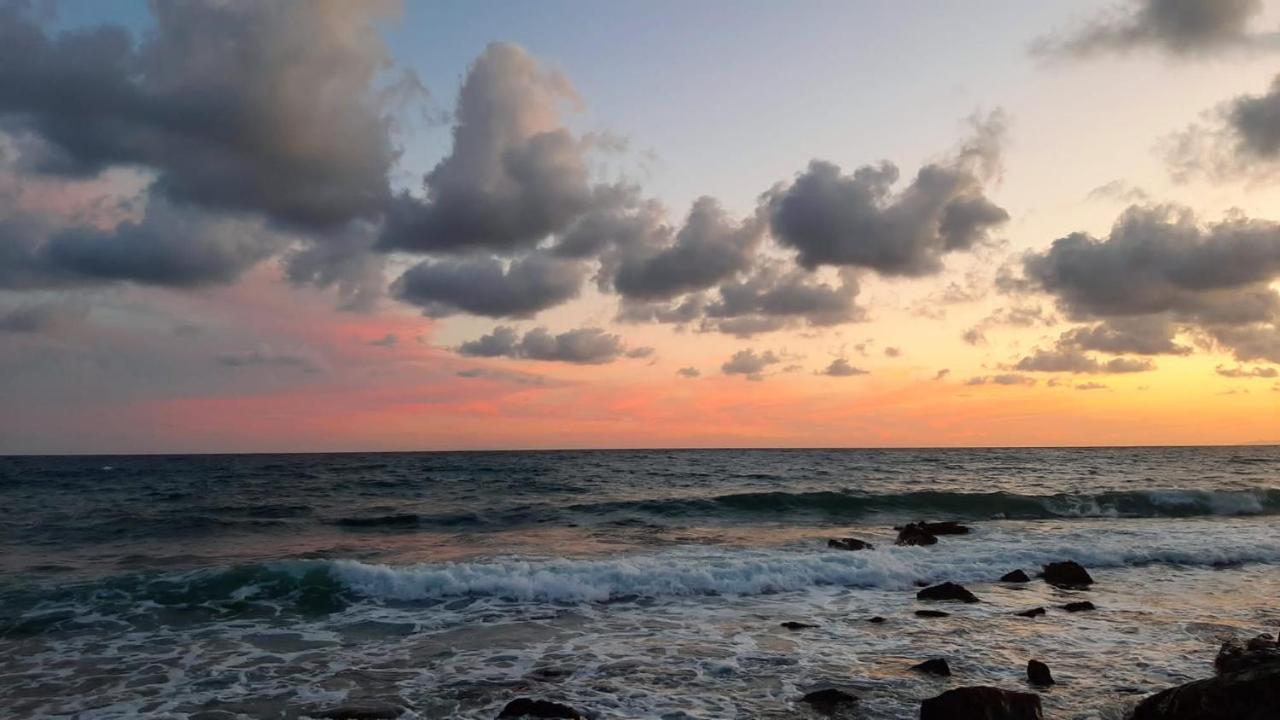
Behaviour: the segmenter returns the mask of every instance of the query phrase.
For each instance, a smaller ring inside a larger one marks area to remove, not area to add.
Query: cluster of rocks
[[[1280,640],[1261,635],[1246,641],[1232,640],[1223,644],[1215,661],[1216,676],[1164,690],[1141,701],[1134,710],[1131,720],[1272,720],[1280,715]]]

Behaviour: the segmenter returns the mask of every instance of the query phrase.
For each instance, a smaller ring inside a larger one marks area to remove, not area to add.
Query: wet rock
[[[942,677],[949,677],[951,673],[949,666],[946,660],[941,658],[936,658],[922,662],[911,667],[911,670]]]
[[[959,584],[949,582],[945,582],[940,584],[927,587],[917,592],[916,597],[919,600],[942,601],[959,601],[969,603],[979,602],[979,598]]]
[[[1051,562],[1043,567],[1043,577],[1046,582],[1057,587],[1072,589],[1083,589],[1095,582],[1084,567],[1073,561]]]
[[[885,618],[881,616],[875,616],[868,619],[868,622],[875,624],[880,624],[885,622]]]
[[[1096,606],[1091,601],[1080,601],[1078,602],[1073,602],[1062,605],[1061,608],[1069,612],[1078,612],[1095,610]]]
[[[875,546],[870,543],[854,538],[839,538],[837,539],[829,539],[827,542],[828,547],[838,549],[850,551],[865,550],[873,550]]]
[[[793,621],[787,621],[780,624],[783,628],[794,631],[814,628],[819,627],[816,625]]]
[[[1270,664],[1280,663],[1280,648],[1269,635],[1263,634],[1245,641],[1234,639],[1223,643],[1215,660],[1215,667],[1218,673],[1230,673]]]
[[[539,718],[549,718],[573,720],[584,720],[584,716],[573,708],[562,704],[539,699],[517,698],[506,705],[497,717],[502,718],[520,718],[524,717]]]
[[[1275,720],[1280,702],[1280,664],[1272,663],[1248,669],[1221,674],[1213,678],[1196,681],[1162,691],[1141,701],[1134,710],[1131,720]]]
[[[919,720],[1041,720],[1043,716],[1039,696],[1035,694],[1009,691],[987,686],[972,686],[950,690],[936,697],[924,700],[921,705]]]
[[[1032,659],[1028,661],[1026,672],[1028,680],[1031,684],[1039,686],[1047,686],[1055,684],[1049,668],[1046,664],[1040,661]]]
[[[1000,582],[1019,583],[1025,583],[1030,582],[1030,578],[1022,569],[1017,569],[1008,573],[1007,573],[1000,578]]]
[[[935,536],[967,534],[970,532],[970,528],[953,521],[931,522],[920,521],[901,526],[895,526],[894,529],[901,532],[909,528],[913,528]]]
[[[828,688],[807,693],[801,701],[810,705],[818,712],[829,715],[833,714],[843,706],[849,705],[858,701],[856,696],[835,688]]]
[[[405,711],[403,707],[394,703],[372,700],[346,702],[340,705],[309,713],[312,718],[323,718],[327,720],[393,720],[400,717]]]
[[[1036,607],[1020,612],[1014,614],[1018,616],[1031,618],[1046,614],[1045,608],[1041,607]]]
[[[915,525],[906,525],[899,531],[895,544],[901,546],[927,546],[936,544],[938,541],[936,536]]]
[[[917,610],[914,613],[917,617],[932,618],[950,617],[950,613],[936,610]]]

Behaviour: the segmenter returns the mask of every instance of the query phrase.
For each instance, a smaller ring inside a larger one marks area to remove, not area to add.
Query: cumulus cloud
[[[621,357],[641,357],[647,354],[630,355],[621,337],[598,328],[580,328],[553,335],[550,331],[543,327],[531,329],[522,336],[514,327],[498,326],[491,333],[474,340],[462,343],[457,350],[460,355],[476,357],[506,357],[532,360],[561,362],[577,364],[607,364]]]
[[[1121,215],[1105,240],[1078,232],[1055,241],[1047,251],[1027,253],[1022,262],[1027,286],[1053,295],[1062,311],[1075,321],[1104,320],[1106,326],[1082,331],[1074,338],[1077,344],[1103,350],[1126,348],[1186,353],[1171,342],[1177,327],[1199,328],[1244,361],[1263,359],[1280,363],[1280,295],[1269,285],[1280,276],[1280,224],[1238,216],[1202,226],[1188,209],[1168,206],[1132,207]]]
[[[920,276],[939,272],[944,254],[971,249],[986,240],[990,232],[1010,219],[1008,213],[986,197],[986,184],[998,173],[1000,145],[1005,126],[1003,113],[997,113],[974,121],[975,135],[948,161],[925,165],[905,188],[895,194],[893,188],[899,178],[899,169],[890,162],[860,168],[845,175],[837,165],[816,159],[789,186],[776,188],[765,195],[772,233],[782,246],[796,250],[800,264],[809,268],[825,265],[865,268],[890,276]]]
[[[1083,374],[1113,374],[1153,371],[1155,367],[1150,359],[1113,358],[1106,361],[1100,361],[1074,348],[1061,346],[1050,350],[1038,350],[1018,361],[1011,369],[1026,372],[1059,372]]]
[[[574,219],[591,207],[592,195],[585,156],[587,144],[570,134],[561,124],[560,111],[568,103],[578,103],[576,92],[564,74],[546,67],[520,47],[509,43],[491,43],[468,70],[457,100],[452,151],[424,177],[425,198],[401,194],[391,204],[382,243],[387,248],[423,252],[460,252],[479,248],[505,252],[532,247],[550,235],[565,230]]]
[[[832,360],[830,364],[817,374],[835,377],[845,377],[868,374],[868,371],[853,366],[844,358],[837,358]]]
[[[771,366],[781,362],[782,358],[771,351],[766,350],[761,354],[752,349],[745,349],[737,352],[721,366],[722,372],[727,375],[743,375],[749,380],[757,381],[762,380],[764,371]]]
[[[1251,45],[1259,39],[1249,31],[1250,22],[1264,9],[1261,0],[1127,0],[1069,32],[1050,35],[1037,39],[1032,47],[1034,53],[1048,56],[1081,58],[1111,52],[1123,53],[1139,49],[1154,49],[1176,56],[1198,55]]]
[[[535,253],[507,262],[491,256],[477,256],[424,261],[408,269],[392,286],[392,294],[400,300],[422,307],[426,315],[433,317],[444,317],[463,312],[486,317],[525,318],[576,297],[588,271],[581,262],[564,260],[541,253]]]
[[[677,370],[677,374],[686,378],[696,378],[701,376],[701,372],[695,367],[684,367]]]
[[[787,269],[780,263],[773,262],[764,264],[750,276],[722,284],[718,289],[718,298],[706,303],[702,330],[714,330],[743,337],[789,327],[799,321],[810,327],[823,327],[862,320],[866,313],[855,303],[859,288],[856,276],[850,271],[840,272],[840,284],[834,285],[820,280],[814,273],[800,269]]]
[[[1206,114],[1207,121],[1193,125],[1169,138],[1164,145],[1166,156],[1175,179],[1184,181],[1199,176],[1217,180],[1238,179],[1263,179],[1273,177],[1280,171],[1280,77],[1276,77],[1266,91],[1260,94],[1246,94],[1232,99]]]
[[[1115,354],[1158,355],[1162,354],[1185,355],[1192,353],[1192,348],[1175,343],[1177,328],[1166,316],[1146,316],[1114,318],[1092,326],[1077,328],[1067,331],[1060,337],[1059,344],[1089,350]]]
[[[1149,201],[1150,197],[1146,191],[1123,180],[1118,179],[1104,184],[1091,190],[1088,194],[1086,199],[1092,201],[1118,202],[1127,205],[1138,203],[1145,203]]]
[[[970,386],[991,385],[1012,386],[1023,385],[1028,386],[1036,384],[1036,380],[1025,375],[1010,373],[999,374],[984,376],[975,376],[967,380],[965,384]]]
[[[1234,379],[1249,378],[1275,378],[1280,376],[1280,371],[1272,367],[1252,367],[1250,368],[1241,366],[1233,367],[1229,367],[1218,365],[1215,369],[1216,373],[1221,376]]]

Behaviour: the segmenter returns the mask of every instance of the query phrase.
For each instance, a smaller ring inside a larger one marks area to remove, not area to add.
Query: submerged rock
[[[1041,720],[1043,716],[1039,696],[1035,694],[1009,691],[987,686],[972,686],[949,690],[936,697],[924,700],[921,705],[919,720]]]
[[[1036,607],[1027,610],[1015,613],[1018,616],[1031,618],[1046,614],[1046,611],[1044,607]]]
[[[1215,660],[1215,667],[1218,673],[1230,673],[1276,663],[1280,663],[1280,648],[1269,635],[1263,634],[1245,641],[1234,639],[1223,643]]]
[[[1095,610],[1096,606],[1091,601],[1080,601],[1065,604],[1059,607],[1068,612],[1078,612]]]
[[[834,538],[827,541],[828,547],[838,549],[851,551],[862,550],[873,550],[875,546],[870,543],[854,538]]]
[[[949,582],[945,582],[940,584],[927,587],[916,593],[917,600],[946,601],[959,601],[969,603],[979,602],[979,598],[959,584]]]
[[[1028,661],[1026,672],[1028,680],[1031,684],[1039,686],[1047,686],[1055,684],[1049,668],[1046,664],[1040,661],[1032,659]]]
[[[520,718],[524,717],[539,718],[549,718],[569,720],[585,720],[584,716],[573,708],[562,704],[539,699],[517,698],[506,705],[497,717],[502,718]]]
[[[1025,583],[1030,582],[1030,578],[1022,569],[1017,569],[1008,573],[1007,573],[1000,578],[1000,582],[1021,583]]]
[[[817,625],[793,621],[787,621],[780,624],[782,628],[795,631],[797,630],[810,629],[818,627]]]
[[[1274,720],[1280,707],[1280,663],[1272,663],[1240,671],[1225,673],[1213,678],[1196,681],[1162,691],[1141,701],[1134,710],[1131,720]]]
[[[1071,589],[1085,588],[1095,582],[1084,567],[1073,561],[1051,562],[1043,567],[1043,577],[1046,582],[1054,586]]]
[[[875,624],[880,624],[885,622],[885,618],[881,616],[874,616],[870,618],[869,617],[868,622]]]
[[[835,688],[828,688],[807,693],[800,701],[810,705],[819,712],[830,715],[835,713],[840,707],[857,702],[858,698],[851,694]]]
[[[951,613],[935,610],[917,610],[913,613],[918,617],[933,618],[948,617]]]
[[[911,667],[910,669],[932,675],[944,677],[949,677],[951,673],[949,666],[946,660],[941,658],[936,658],[922,662]]]
[[[346,702],[333,708],[329,708],[309,713],[312,718],[323,718],[327,720],[393,720],[400,717],[406,709],[394,703],[372,700]]]
[[[936,544],[938,541],[936,536],[915,525],[907,525],[901,529],[895,542],[896,545],[903,546],[927,546]]]
[[[919,521],[901,526],[894,526],[895,530],[902,531],[913,528],[935,536],[942,535],[950,535],[967,534],[970,532],[970,528],[953,521],[931,522]]]

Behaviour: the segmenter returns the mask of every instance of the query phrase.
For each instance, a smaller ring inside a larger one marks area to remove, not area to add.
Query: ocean
[[[494,718],[509,700],[523,696],[563,702],[597,718],[795,718],[812,716],[800,699],[809,690],[836,685],[860,697],[857,718],[916,718],[920,700],[961,685],[988,684],[1024,691],[1027,659],[1046,661],[1058,684],[1040,692],[1049,718],[1122,718],[1135,701],[1165,687],[1210,675],[1218,642],[1280,628],[1280,449],[1275,446],[1227,448],[583,451],[201,456],[0,457],[0,707],[6,717],[131,718],[289,718],[321,713],[361,700],[401,706],[405,718]],[[1003,573],[1067,559],[1083,563],[1097,582],[1089,591],[997,582]],[[964,521],[974,530],[925,547],[895,547],[893,525],[920,519]],[[919,583],[963,582],[982,602],[944,605],[915,600]],[[947,658],[954,676],[935,679],[909,667],[934,657]],[[828,537],[867,539],[874,550],[829,549]],[[1094,611],[1068,613],[1059,606],[1083,599],[1095,603]],[[921,608],[943,608],[947,617],[917,617]],[[1048,611],[1033,619],[1014,614],[1035,606]],[[780,627],[786,620],[815,626],[795,631]]]

